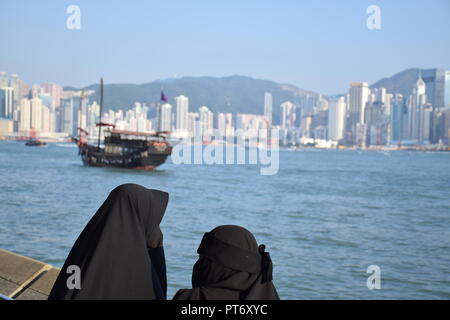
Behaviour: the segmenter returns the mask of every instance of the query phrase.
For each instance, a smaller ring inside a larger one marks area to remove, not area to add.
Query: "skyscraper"
[[[0,88],[0,117],[11,119],[13,118],[14,104],[14,88],[10,87],[2,87],[4,88]]]
[[[31,127],[31,107],[30,100],[25,98],[21,100],[20,107],[20,115],[19,126],[19,130],[25,132],[29,131]]]
[[[37,131],[42,131],[43,125],[42,121],[43,119],[43,106],[40,98],[35,97],[37,98],[32,98],[30,102],[31,104],[31,129],[33,129]]]
[[[168,103],[164,103],[160,105],[159,109],[158,122],[159,120],[158,127],[159,131],[172,131],[172,105]]]
[[[344,138],[344,130],[346,110],[345,97],[340,97],[330,101],[328,105],[328,138],[332,140],[338,141]]]
[[[224,137],[233,135],[232,117],[232,113],[218,113],[218,130],[221,136]]]
[[[412,93],[409,98],[408,119],[408,139],[415,140],[419,140],[420,124],[420,116],[422,115],[421,110],[427,101],[426,90],[426,86],[423,80],[419,71],[418,79]]]
[[[396,141],[400,141],[404,139],[406,135],[407,114],[407,110],[406,99],[400,94],[396,94],[392,100],[392,110],[390,115],[391,121],[391,136],[392,140]]]
[[[295,126],[295,106],[292,102],[288,101],[286,101],[280,105],[281,113],[281,128],[286,129],[294,128]]]
[[[20,95],[20,80],[16,74],[12,74],[10,77],[9,82],[10,82],[9,86],[13,88],[14,93],[14,97],[13,98],[14,104],[19,104],[21,96]]]
[[[354,82],[350,84],[349,97],[349,104],[350,122],[351,126],[356,127],[356,124],[359,123],[364,124],[364,110],[369,99],[370,91],[366,82]]]
[[[209,135],[213,129],[213,123],[214,125],[213,118],[213,114],[209,109],[208,107],[204,106],[203,106],[199,108],[199,116],[200,128],[203,135]]]
[[[7,73],[5,72],[0,72],[0,88],[4,87],[8,87],[9,85],[9,78]]]
[[[348,103],[347,130],[350,134],[348,142],[353,144],[359,141],[364,140],[364,135],[365,130],[364,125],[364,113],[366,105],[369,100],[370,90],[366,82],[351,82],[350,86],[348,98]]]
[[[181,95],[176,97],[175,96],[176,106],[176,124],[175,129],[180,132],[186,132],[188,128],[188,109],[189,101],[188,97],[184,96],[185,95]]]
[[[270,92],[266,92],[264,96],[264,114],[268,120],[268,127],[270,128],[272,125],[272,115],[273,99],[272,95]]]
[[[444,106],[446,107],[450,107],[450,71],[446,71],[445,73],[444,88]]]
[[[60,104],[61,104],[61,100],[63,89],[60,85],[52,83],[45,83],[41,85],[41,86],[44,92],[48,94],[53,98],[52,105],[52,109],[59,108]]]
[[[190,112],[188,114],[188,131],[191,136],[195,136],[198,135],[199,128],[198,127],[198,119],[199,115],[198,113]]]
[[[68,134],[68,135],[72,135],[75,130],[74,131],[73,120],[73,100],[71,99],[63,99],[61,103],[62,112],[60,114],[60,126],[61,132],[64,132]],[[97,132],[97,130],[94,131]]]
[[[445,74],[445,70],[441,69],[433,68],[435,69],[419,70],[419,72],[424,82],[426,87],[426,91],[425,93],[427,97],[427,101],[431,104],[433,108],[443,108],[445,104],[444,100]]]

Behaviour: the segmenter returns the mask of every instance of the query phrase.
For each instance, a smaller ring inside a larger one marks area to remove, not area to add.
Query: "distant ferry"
[[[47,146],[47,143],[43,141],[36,139],[32,139],[28,140],[25,144],[27,146],[33,146],[42,147]]]
[[[172,147],[167,139],[168,132],[162,132],[148,133],[120,130],[116,130],[113,124],[102,123],[100,118],[100,122],[96,124],[99,128],[99,136],[97,146],[85,142],[85,138],[88,134],[84,129],[79,128],[79,136],[76,138],[72,138],[77,145],[84,165],[100,167],[111,167],[142,170],[152,170],[165,162],[172,152]],[[104,147],[100,146],[101,127],[109,127],[105,133]],[[101,80],[100,93],[100,116],[102,112],[103,96],[103,80]],[[83,94],[80,100],[82,100]]]
[[[30,129],[29,135],[30,135],[28,139],[25,143],[26,146],[35,147],[43,147],[47,146],[47,143],[43,141],[36,138],[36,131],[33,127],[32,129]]]

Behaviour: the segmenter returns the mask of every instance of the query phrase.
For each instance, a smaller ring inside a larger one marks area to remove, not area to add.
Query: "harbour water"
[[[428,152],[396,152],[320,150],[281,151],[278,175],[260,176],[260,167],[253,165],[175,165],[170,160],[153,172],[83,167],[77,154],[78,150],[70,145],[50,143],[47,148],[30,148],[19,142],[0,141],[0,247],[61,267],[79,233],[113,188],[122,183],[135,183],[169,192],[170,200],[162,226],[168,268],[169,298],[180,288],[189,287],[192,267],[197,257],[196,250],[204,232],[222,224],[239,224],[253,231],[259,243],[265,243],[274,261],[274,282],[282,299],[450,299],[450,153]],[[381,271],[381,289],[368,290],[366,282],[369,275],[366,271],[369,265],[378,265]]]

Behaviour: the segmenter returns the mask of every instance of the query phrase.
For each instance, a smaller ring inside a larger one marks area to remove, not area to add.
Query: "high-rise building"
[[[45,83],[41,85],[41,86],[44,92],[48,94],[53,98],[52,105],[53,110],[60,107],[63,89],[63,87],[57,84],[51,83]]]
[[[33,129],[37,131],[37,132],[42,131],[43,125],[43,115],[42,117],[43,111],[43,106],[41,101],[40,98],[33,98],[30,100],[31,108],[31,129]]]
[[[24,98],[21,100],[20,107],[20,114],[19,127],[19,131],[26,132],[28,132],[31,128],[31,104],[29,99]]]
[[[445,77],[445,70],[436,68],[432,69],[420,70],[418,72],[425,83],[426,89],[427,102],[431,104],[433,108],[437,108],[437,109],[445,107],[444,97]]]
[[[450,71],[446,71],[445,73],[444,86],[444,106],[446,107],[450,107]]]
[[[209,108],[205,106],[201,106],[199,109],[199,121],[200,129],[203,135],[208,135],[212,133],[214,121],[213,117],[213,113],[209,110]]]
[[[199,120],[198,122],[199,115],[198,113],[190,112],[188,114],[188,131],[191,136],[197,136],[199,133],[199,125],[198,127]]]
[[[418,139],[419,143],[426,143],[431,141],[431,129],[433,110],[431,104],[423,104],[419,110],[420,114],[419,113],[418,135]]]
[[[420,71],[415,86],[412,93],[409,98],[408,119],[408,139],[413,140],[419,140],[420,125],[421,109],[427,103],[426,88],[425,82],[423,80]]]
[[[397,141],[401,141],[405,138],[407,133],[406,128],[408,112],[406,99],[400,94],[396,94],[392,100],[392,110],[390,115],[391,121],[391,140]]]
[[[340,97],[330,101],[328,105],[328,138],[332,140],[338,141],[343,139],[344,135],[346,110],[345,97]]]
[[[288,101],[286,101],[280,105],[281,112],[280,117],[281,115],[281,128],[284,129],[290,129],[295,127],[296,114],[295,113],[295,106],[292,102]]]
[[[233,135],[234,131],[233,125],[232,122],[232,114],[230,113],[218,113],[218,130],[221,136],[224,137]]]
[[[73,103],[74,105],[73,99],[65,99],[61,101],[61,107],[62,109],[60,115],[60,128],[61,132],[65,132],[69,135],[73,135],[76,130],[76,128],[74,128],[73,121],[73,110],[74,108]]]
[[[14,104],[19,104],[21,96],[20,95],[20,81],[19,77],[15,74],[11,74],[10,77],[9,82],[10,82],[9,86],[13,88],[14,92],[14,98],[13,96],[14,102]]]
[[[364,110],[369,99],[370,91],[366,82],[354,82],[350,83],[348,113],[348,125],[347,130],[351,131],[353,135],[356,131],[356,127],[358,123],[364,124]]]
[[[268,124],[269,128],[273,125],[272,118],[273,98],[272,95],[270,92],[266,92],[264,96],[264,114],[268,120]]]
[[[7,73],[5,72],[0,72],[0,88],[4,87],[8,87],[9,85],[9,78]]]
[[[326,111],[328,110],[328,106],[329,104],[327,99],[326,99],[321,95],[320,94],[316,104],[316,111],[320,112],[321,111]]]
[[[168,103],[164,103],[159,106],[158,122],[159,120],[158,126],[158,130],[161,131],[172,131],[172,105]]]
[[[175,97],[176,105],[176,124],[175,129],[180,132],[186,132],[188,128],[188,121],[189,103],[189,98],[183,95],[179,96]]]
[[[13,118],[14,104],[14,88],[12,87],[4,87],[0,88],[0,117],[11,119]]]

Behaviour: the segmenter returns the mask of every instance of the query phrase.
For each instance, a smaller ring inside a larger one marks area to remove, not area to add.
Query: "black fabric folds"
[[[74,244],[49,295],[49,300],[60,299],[166,299],[167,286],[166,269],[164,251],[162,244],[163,236],[159,226],[165,212],[169,197],[168,193],[157,190],[151,190],[135,184],[125,184],[114,189],[86,226]],[[69,289],[66,282],[73,273],[68,273],[68,266],[79,266],[81,278],[81,289]]]
[[[174,300],[278,300],[279,296],[272,282],[272,263],[269,253],[265,251],[265,245],[258,246],[255,238],[247,229],[238,226],[226,225],[216,228],[205,234],[198,249],[199,257],[193,268],[192,281],[192,289],[179,290],[174,297]]]

